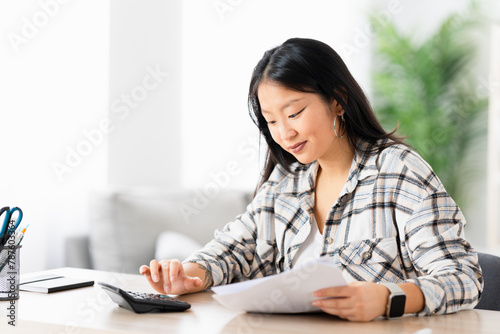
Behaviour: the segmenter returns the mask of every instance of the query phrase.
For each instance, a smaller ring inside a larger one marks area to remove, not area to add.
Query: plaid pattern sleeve
[[[441,186],[434,192],[430,194],[418,205],[405,226],[406,249],[411,259],[414,269],[421,277],[405,280],[417,284],[423,292],[425,299],[425,307],[420,314],[425,315],[451,313],[464,309],[471,309],[477,304],[483,282],[480,271],[476,252],[472,250],[470,245],[464,238],[464,228],[465,220],[457,206]]]
[[[418,315],[426,315],[451,313],[464,309],[472,309],[478,302],[483,286],[482,274],[478,262],[477,254],[465,239],[464,228],[466,221],[460,209],[446,191],[438,178],[427,163],[416,153],[399,147],[393,147],[383,156],[387,161],[382,163],[382,171],[378,177],[387,173],[398,176],[397,182],[393,182],[392,201],[398,207],[395,222],[400,232],[400,240],[404,271],[403,270],[404,281],[415,283],[422,290],[425,300],[425,307]]]
[[[203,265],[211,273],[214,286],[275,274],[276,240],[271,224],[265,223],[274,217],[273,200],[273,194],[266,189],[269,185],[259,192],[247,209],[245,213],[239,216],[232,222],[228,223],[221,229],[215,231],[213,240],[206,245],[203,249],[195,253],[183,262],[193,262]]]
[[[418,314],[423,315],[455,312],[459,310],[473,308],[477,303],[483,287],[482,273],[478,263],[477,254],[466,240],[464,234],[465,218],[430,167],[419,155],[403,145],[392,145],[379,152],[373,151],[370,143],[359,140],[347,180],[338,198],[332,200],[332,207],[325,222],[321,255],[329,257],[340,267],[347,281],[389,282],[399,283],[412,282],[421,288],[425,299],[425,308]],[[185,261],[203,265],[210,271],[216,285],[271,275],[292,268],[294,261],[300,254],[299,250],[309,235],[314,211],[314,191],[316,176],[319,166],[316,161],[308,165],[294,164],[290,173],[278,166],[244,213],[215,233],[215,239]]]

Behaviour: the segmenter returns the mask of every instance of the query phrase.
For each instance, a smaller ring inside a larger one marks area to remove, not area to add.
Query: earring
[[[344,129],[344,133],[339,136],[336,130],[336,124],[337,114],[334,119],[334,131],[335,135],[339,138],[342,138],[345,134],[345,127]],[[344,116],[345,115],[341,114],[341,118],[345,125],[345,121]]]

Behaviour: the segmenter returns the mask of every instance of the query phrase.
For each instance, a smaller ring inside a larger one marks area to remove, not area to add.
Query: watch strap
[[[406,301],[406,295],[402,289],[398,285],[394,283],[380,283],[388,288],[390,292],[387,303],[386,317],[390,318],[399,317],[403,315]]]

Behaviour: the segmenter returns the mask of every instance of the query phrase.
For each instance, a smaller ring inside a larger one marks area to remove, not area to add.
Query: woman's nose
[[[280,136],[282,140],[288,140],[294,137],[297,133],[295,130],[286,124],[282,124],[280,127]]]

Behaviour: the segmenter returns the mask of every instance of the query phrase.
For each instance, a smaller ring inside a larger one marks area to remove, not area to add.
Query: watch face
[[[389,317],[399,317],[403,315],[404,313],[405,304],[406,300],[406,295],[394,295],[391,299],[390,312]]]

